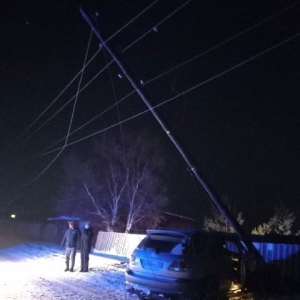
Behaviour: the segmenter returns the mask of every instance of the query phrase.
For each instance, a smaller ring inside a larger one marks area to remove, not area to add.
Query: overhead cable
[[[213,76],[206,80],[183,91],[175,96],[168,99],[158,104],[153,106],[153,109],[157,108],[166,104],[178,98],[183,95],[196,89],[203,85],[216,79],[234,70],[267,53],[281,46],[286,43],[291,41],[299,37],[300,33],[298,33],[287,39],[286,39],[279,43],[247,59],[222,72],[218,73],[217,75]],[[77,140],[70,143],[66,146],[70,146],[92,137],[103,132],[113,128],[120,125],[119,122],[110,126]],[[144,114],[151,111],[147,109],[139,113],[122,121],[122,123],[127,122]],[[38,157],[44,156],[60,150],[62,148],[57,148],[37,156]]]
[[[255,24],[225,40],[220,43],[189,59],[166,71],[144,82],[144,86],[186,65],[207,54],[215,50],[241,36],[253,29],[269,21],[284,12],[294,7],[300,3],[300,1],[296,2],[280,11],[275,13],[263,20]],[[70,133],[70,135],[74,134],[88,125],[110,110],[136,92],[134,88],[130,93],[125,96],[113,105],[112,105],[91,119],[87,122],[83,124]],[[104,71],[113,61],[112,59],[107,65],[88,82],[80,92],[84,89]],[[42,153],[46,151],[61,142],[66,137],[63,137],[52,144],[44,148],[41,152]],[[66,103],[68,104],[75,96],[74,96]],[[46,124],[45,122],[39,129]],[[124,49],[128,50],[129,46]],[[140,39],[139,37],[136,41]],[[132,46],[135,42],[131,44]],[[63,108],[66,106],[64,104]],[[166,20],[167,18],[163,19]]]

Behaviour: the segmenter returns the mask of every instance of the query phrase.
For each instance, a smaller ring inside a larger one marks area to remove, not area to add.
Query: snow
[[[70,299],[79,300],[94,300],[98,299],[111,300],[138,300],[137,295],[127,292],[124,279],[125,264],[118,260],[100,256],[96,253],[90,254],[90,271],[87,273],[80,273],[78,269],[80,262],[80,257],[79,253],[76,255],[75,272],[64,272],[64,250],[60,248],[56,245],[43,243],[6,243],[5,247],[1,241],[0,246],[0,299],[7,299],[16,300],[25,299],[32,300],[36,299],[55,300]],[[294,295],[290,296],[284,295],[254,295],[250,292],[246,293],[239,292],[238,287],[234,287],[228,296],[228,300],[293,300],[300,299],[300,296]]]
[[[55,300],[64,299],[92,300],[97,299],[119,300],[126,299],[139,299],[136,295],[127,292],[124,280],[124,275],[125,265],[119,261],[90,254],[90,272],[86,273],[80,273],[77,267],[81,264],[79,252],[76,257],[75,272],[64,272],[65,265],[64,260],[64,251],[55,245],[34,243],[26,243],[6,248],[0,249],[0,262],[1,266],[0,277],[0,299],[26,299],[30,300],[37,299]]]

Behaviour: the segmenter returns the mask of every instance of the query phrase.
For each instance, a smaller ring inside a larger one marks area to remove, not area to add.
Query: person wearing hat
[[[74,270],[76,252],[80,245],[81,233],[81,232],[77,225],[74,221],[68,221],[69,227],[66,231],[63,239],[61,245],[62,247],[66,246],[65,255],[65,261],[66,265],[65,272],[68,271],[73,272]],[[69,263],[71,259],[71,265],[70,267]]]
[[[93,234],[93,229],[88,222],[87,224],[86,222],[81,238],[80,248],[81,252],[81,265],[80,272],[88,272],[89,259],[89,255],[91,250]]]

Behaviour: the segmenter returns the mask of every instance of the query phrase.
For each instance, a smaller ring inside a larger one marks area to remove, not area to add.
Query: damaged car
[[[128,289],[136,292],[141,299],[155,299],[158,297],[163,297],[171,299],[191,299],[216,300],[222,292],[228,291],[234,282],[238,282],[243,283],[245,272],[245,265],[243,259],[243,246],[235,236],[230,234],[207,232],[196,229],[155,229],[153,230],[147,230],[147,235],[139,244],[133,252],[129,261],[127,269],[125,272],[125,280]]]

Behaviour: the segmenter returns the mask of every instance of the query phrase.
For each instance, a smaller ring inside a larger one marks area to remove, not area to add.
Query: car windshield
[[[183,248],[184,238],[181,236],[172,235],[160,234],[152,234],[148,236],[140,243],[139,247],[140,249],[155,250],[156,252],[160,252],[169,253],[177,255],[182,255]]]

